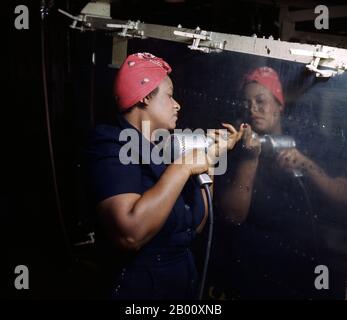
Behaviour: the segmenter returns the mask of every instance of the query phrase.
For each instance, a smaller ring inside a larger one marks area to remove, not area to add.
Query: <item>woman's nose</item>
[[[258,112],[259,110],[257,103],[254,101],[252,101],[250,106],[250,110],[251,114],[253,112]]]
[[[180,104],[174,99],[173,98],[174,102],[174,106],[177,111],[179,111],[181,108]]]

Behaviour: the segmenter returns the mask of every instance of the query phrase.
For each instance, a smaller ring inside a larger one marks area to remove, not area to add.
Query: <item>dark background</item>
[[[46,1],[50,11],[42,23],[40,16],[40,1],[13,1],[4,11],[5,32],[2,116],[2,140],[0,196],[1,204],[1,243],[3,247],[1,262],[1,297],[30,299],[43,298],[81,298],[96,297],[93,288],[97,286],[94,275],[98,272],[91,246],[74,246],[75,243],[88,240],[87,233],[93,231],[81,180],[81,152],[86,132],[97,123],[112,122],[114,114],[111,86],[115,70],[108,67],[111,62],[112,37],[99,32],[80,32],[67,28],[71,21],[57,12],[60,7],[76,16],[88,1]],[[139,20],[150,23],[175,26],[179,24],[188,28],[199,27],[206,30],[250,36],[255,33],[259,36],[279,36],[279,29],[275,22],[278,18],[279,9],[269,1],[187,1],[182,4],[170,4],[163,1],[128,1],[113,1],[111,14],[113,18],[128,20]],[[30,273],[30,290],[16,290],[13,285],[15,277],[14,268],[20,264],[28,266]],[[13,23],[15,18],[14,9],[17,4],[26,4],[29,8],[29,30],[15,30]],[[50,153],[44,91],[42,45],[45,50],[45,65],[47,77],[47,90],[49,122],[52,136],[53,158]],[[340,20],[331,25],[331,31],[339,35],[343,32],[343,24]],[[96,53],[97,63],[94,68],[90,58],[94,49]],[[179,50],[188,57],[194,55],[182,46]],[[178,91],[179,98],[189,100],[186,92]],[[190,126],[199,126],[198,117]],[[330,4],[341,4],[345,1],[331,1]],[[217,116],[210,120],[215,123],[219,121]],[[307,31],[312,29],[312,25],[306,25]],[[192,88],[197,92],[201,92],[202,88]],[[187,124],[183,118],[180,125]],[[53,167],[56,173],[56,181],[53,174]]]

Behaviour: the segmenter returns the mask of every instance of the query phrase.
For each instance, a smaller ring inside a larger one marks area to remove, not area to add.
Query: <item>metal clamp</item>
[[[106,28],[112,29],[121,29],[122,31],[118,33],[119,36],[126,37],[134,37],[145,38],[143,30],[139,30],[140,21],[135,22],[130,20],[125,24],[111,24],[113,23],[106,24]],[[76,29],[82,31],[91,30],[93,25],[89,22],[87,22],[88,17],[93,17],[96,15],[81,14],[74,16],[63,10],[58,9],[59,12],[67,16],[73,20],[73,23],[69,26],[73,29]],[[133,32],[129,33],[128,30],[133,30]],[[81,23],[81,26],[78,26],[78,23]],[[107,16],[103,18],[108,18]]]
[[[326,70],[318,69],[319,65],[320,65],[321,59],[326,59],[335,60],[335,57],[334,50],[323,46],[319,49],[321,50],[313,51],[309,51],[298,49],[290,49],[290,53],[294,55],[309,56],[313,57],[313,59],[310,64],[306,65],[307,69],[316,73],[316,77],[330,77],[334,76],[339,73],[340,69],[346,69],[344,68],[346,67],[337,65],[335,69],[337,69],[337,71],[331,70]]]
[[[126,23],[128,24],[106,24],[106,27],[112,29],[122,29],[122,31],[118,33],[119,36],[126,37],[137,37],[144,38],[144,32],[143,30],[139,30],[138,28],[140,21],[136,21],[136,22],[130,20]],[[135,32],[128,33],[128,30],[132,30]]]
[[[90,23],[87,23],[86,20],[87,16],[83,14],[79,14],[78,16],[74,16],[65,11],[61,9],[58,9],[59,12],[73,20],[72,25],[71,23],[70,28],[75,29],[82,31],[82,32],[91,27]],[[82,24],[79,28],[77,25],[80,21]]]
[[[89,234],[88,232],[88,240],[76,243],[74,243],[74,246],[82,246],[90,244],[94,244],[95,242],[95,234],[94,232],[90,232]]]
[[[217,52],[221,52],[224,48],[225,46],[225,42],[219,43],[221,42],[212,42],[212,32],[209,32],[202,30],[198,27],[197,26],[194,33],[187,32],[176,30],[174,31],[174,35],[193,39],[193,40],[192,44],[187,47],[191,49],[192,50],[196,50],[201,51],[205,53],[209,53],[213,51]],[[209,46],[207,47],[200,47],[200,41],[210,41]],[[180,24],[178,27],[181,28]]]

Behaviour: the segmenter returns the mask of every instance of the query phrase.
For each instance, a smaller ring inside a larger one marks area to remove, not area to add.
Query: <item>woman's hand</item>
[[[260,155],[261,151],[261,144],[260,140],[257,135],[253,133],[251,126],[248,124],[242,124],[241,127],[243,128],[242,145],[244,150],[247,155],[248,158],[253,159],[258,159]]]
[[[227,130],[227,132],[218,129],[214,130],[208,130],[207,136],[213,139],[216,142],[208,148],[207,155],[209,165],[214,165],[218,160],[217,158],[222,156],[226,152],[233,149],[238,141],[240,140],[243,134],[243,130],[242,125],[239,132],[231,125],[226,123],[221,123]]]
[[[187,174],[191,175],[195,175],[207,172],[209,167],[207,157],[205,150],[199,149],[192,149],[184,155],[174,161],[173,165],[177,165],[182,166],[183,169],[186,170]]]
[[[309,159],[306,157],[295,148],[292,148],[281,151],[278,155],[277,158],[277,162],[280,168],[281,168],[287,171],[291,171],[297,169],[306,170],[309,165]]]
[[[227,141],[227,149],[228,151],[233,149],[238,141],[242,138],[244,132],[244,128],[242,123],[239,130],[239,132],[231,125],[227,123],[222,123],[222,127],[223,126],[228,130],[226,139]]]

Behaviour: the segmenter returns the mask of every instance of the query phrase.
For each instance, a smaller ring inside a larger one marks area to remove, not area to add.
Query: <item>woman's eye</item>
[[[265,100],[261,99],[257,99],[256,102],[258,105],[263,105],[265,102]]]

